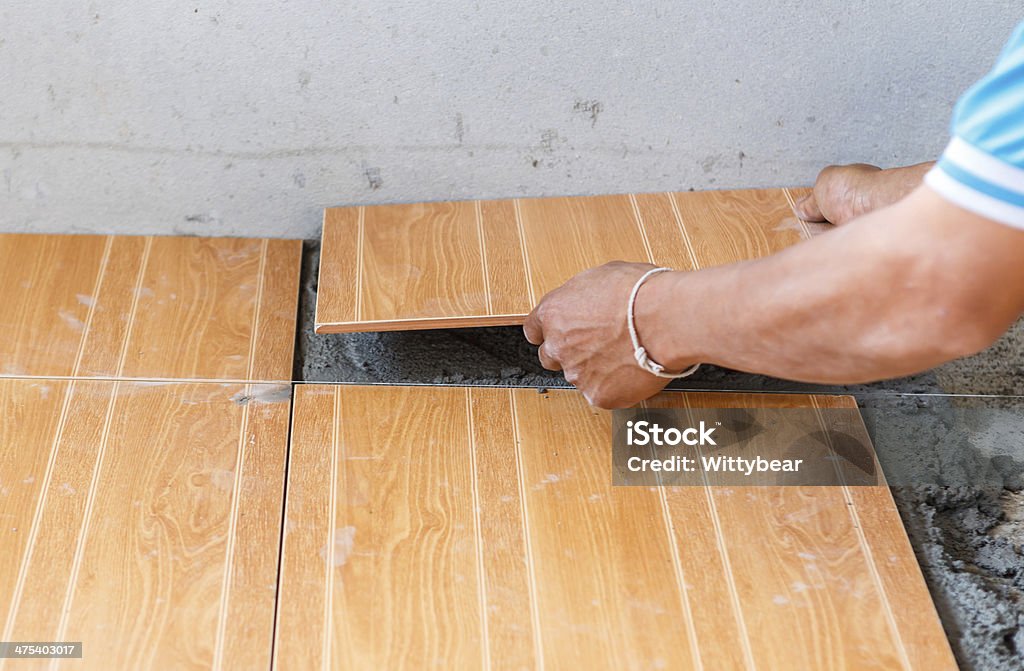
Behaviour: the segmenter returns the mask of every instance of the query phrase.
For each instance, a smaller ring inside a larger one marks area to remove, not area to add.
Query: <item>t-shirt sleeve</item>
[[[1004,48],[994,68],[960,98],[954,110],[951,127],[952,137],[941,158],[924,179],[928,186],[953,203],[992,220],[1024,229],[1024,23],[1020,23]]]

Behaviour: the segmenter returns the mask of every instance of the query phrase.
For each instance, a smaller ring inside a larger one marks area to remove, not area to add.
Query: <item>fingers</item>
[[[540,347],[538,351],[538,356],[543,367],[548,370],[557,371],[562,370],[562,366],[557,357],[551,350],[551,348],[549,344],[545,342]]]
[[[523,328],[524,334],[529,343],[535,345],[541,345],[544,341],[543,328],[539,314],[540,304],[534,308],[524,321]]]
[[[795,208],[797,216],[801,219],[808,222],[824,222],[826,219],[819,206],[815,195],[814,192],[795,202]]]
[[[563,370],[555,352],[552,351],[552,346],[545,340],[541,315],[544,300],[525,318],[523,326],[524,335],[531,344],[539,345],[538,357],[543,367],[548,370],[556,371]]]

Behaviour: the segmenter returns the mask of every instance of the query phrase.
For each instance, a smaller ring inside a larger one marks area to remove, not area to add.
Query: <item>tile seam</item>
[[[655,261],[652,249],[639,208],[635,195],[631,193],[627,195],[631,205],[634,218],[637,225],[648,260],[651,265],[657,265]]]
[[[224,638],[226,634],[226,625],[227,611],[230,598],[230,586],[234,563],[233,558],[236,541],[238,510],[245,464],[245,445],[249,430],[249,412],[250,402],[243,405],[236,451],[234,480],[232,484],[232,494],[228,533],[225,554],[225,563],[218,609],[218,622],[215,638],[213,669],[222,669],[224,650]],[[251,384],[244,384],[243,393],[248,398],[252,393]]]
[[[252,381],[256,367],[257,346],[261,324],[260,319],[264,294],[266,269],[269,246],[269,240],[263,239],[261,246],[260,257],[257,275],[257,291],[255,299],[254,315],[253,315],[245,378],[247,382]]]
[[[314,307],[314,327],[319,326],[320,300],[319,291],[322,286],[324,260],[328,237],[327,234],[327,226],[329,209],[325,209],[321,221],[321,234],[317,267],[317,295],[316,304]],[[299,280],[299,293],[302,292],[301,280],[302,272],[302,260],[303,254],[300,247]]]
[[[740,632],[745,666],[749,669],[757,669],[742,608],[739,598],[732,567],[721,526],[721,522],[708,478],[706,472],[702,471],[703,487],[709,506],[719,554],[722,559],[724,573],[734,612]],[[693,416],[688,395],[684,394],[682,401],[689,419],[693,422]],[[699,458],[703,458],[699,444],[695,449]]]
[[[333,643],[333,616],[334,566],[331,560],[336,549],[336,540],[337,486],[339,458],[341,399],[340,387],[334,387],[332,415],[330,487],[327,549],[324,562],[326,575],[325,586],[326,591],[324,613],[324,636],[321,661],[321,668],[326,671],[332,668],[331,662]]]
[[[472,500],[476,546],[478,582],[478,595],[480,612],[481,642],[483,669],[487,671],[491,670],[491,658],[487,604],[486,574],[484,565],[483,540],[481,517],[481,506],[478,477],[478,467],[476,455],[475,426],[472,403],[472,388],[466,388],[466,406],[469,455],[470,459]]]
[[[241,490],[245,472],[245,456],[249,427],[250,403],[245,403],[243,407],[236,453],[234,479],[232,485],[231,505],[225,554],[224,574],[222,578],[221,595],[218,611],[218,622],[215,638],[213,669],[222,669],[227,623],[227,614],[231,596],[231,583],[234,567],[234,554],[237,541],[237,530]],[[265,238],[261,243],[259,264],[257,275],[257,285],[247,361],[246,378],[251,380],[255,366],[255,351],[259,336],[260,316],[263,294],[269,241]],[[245,383],[242,393],[248,398],[252,396],[252,383]]]
[[[667,496],[661,472],[657,472],[656,477],[658,484],[658,493],[663,521],[666,531],[681,605],[686,622],[687,636],[695,669],[702,671],[704,667],[701,655],[690,603],[676,535],[675,528],[668,505]],[[652,443],[650,447],[652,459],[657,458],[656,451]],[[649,408],[647,401],[643,401],[640,406],[645,409]]]
[[[278,656],[280,652],[280,634],[282,599],[282,583],[285,576],[286,525],[288,517],[289,487],[291,474],[292,452],[292,443],[295,436],[295,423],[298,405],[295,399],[298,393],[297,384],[290,385],[292,396],[288,413],[287,440],[285,450],[283,468],[283,479],[281,493],[281,509],[279,519],[280,524],[278,542],[277,564],[275,574],[275,585],[274,614],[272,622],[270,649],[270,671],[276,671],[278,667]]]
[[[491,294],[488,261],[484,236],[483,219],[481,201],[474,201],[474,207],[481,262],[481,267],[483,278],[485,297],[485,307],[489,316],[493,314],[492,298]]]
[[[365,224],[365,206],[358,207],[357,222],[357,252],[355,314],[355,321],[358,323],[362,321],[363,286],[364,264]]]
[[[811,239],[812,235],[807,223],[797,214],[795,201],[788,187],[783,187],[782,190],[784,195],[791,210],[798,222],[802,235],[805,240]]]
[[[901,663],[905,669],[913,669],[902,635],[897,624],[890,599],[882,581],[872,551],[862,528],[857,510],[848,486],[835,458],[836,454],[832,439],[824,420],[821,409],[816,397],[812,395],[810,399],[819,425],[823,432],[829,451],[833,457],[832,464],[841,484],[844,500],[862,552],[868,566],[869,572],[881,599],[884,613],[890,632],[894,637]]]
[[[531,308],[536,307],[537,303],[533,283],[534,280],[528,252],[528,247],[526,242],[525,227],[522,217],[519,198],[514,198],[513,203],[514,211],[521,251],[525,270],[527,290]]]
[[[691,261],[694,270],[700,270],[701,268],[680,211],[674,194],[670,192],[664,192],[669,199],[671,208],[679,230]]]
[[[525,562],[527,567],[528,583],[531,606],[531,619],[536,663],[534,667],[540,671],[544,671],[544,664],[543,641],[540,623],[538,596],[528,514],[528,506],[526,496],[525,472],[523,467],[518,415],[514,389],[509,389],[509,397],[512,420],[513,446],[515,451],[520,499],[520,510],[522,517],[524,544]]]

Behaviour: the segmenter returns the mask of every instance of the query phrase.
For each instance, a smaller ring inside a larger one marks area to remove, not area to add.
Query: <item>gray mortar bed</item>
[[[916,376],[873,384],[842,387],[803,384],[707,366],[690,378],[673,383],[670,388],[733,391],[839,393],[855,395],[875,438],[900,453],[896,458],[922,462],[922,468],[942,471],[946,482],[988,482],[986,486],[921,485],[893,487],[894,497],[957,659],[963,669],[992,670],[1024,668],[1024,449],[1024,325],[1022,321],[987,352]],[[534,348],[524,340],[518,327],[323,335],[313,334],[319,245],[311,240],[305,247],[294,379],[303,381],[378,384],[489,385],[547,388],[568,386],[562,375],[541,369]],[[1002,409],[994,429],[999,438],[995,456],[981,455],[966,435],[951,441],[947,427],[948,409],[974,406]]]

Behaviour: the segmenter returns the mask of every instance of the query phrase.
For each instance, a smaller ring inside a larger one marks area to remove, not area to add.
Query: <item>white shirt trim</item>
[[[979,149],[959,137],[954,136],[943,153],[943,157],[965,170],[994,185],[1013,192],[1024,194],[1024,169],[1017,167]]]
[[[924,183],[947,200],[969,211],[989,219],[1018,228],[1024,229],[1024,207],[1019,207],[975,190],[959,181],[953,178],[939,167],[935,167],[926,174]]]

